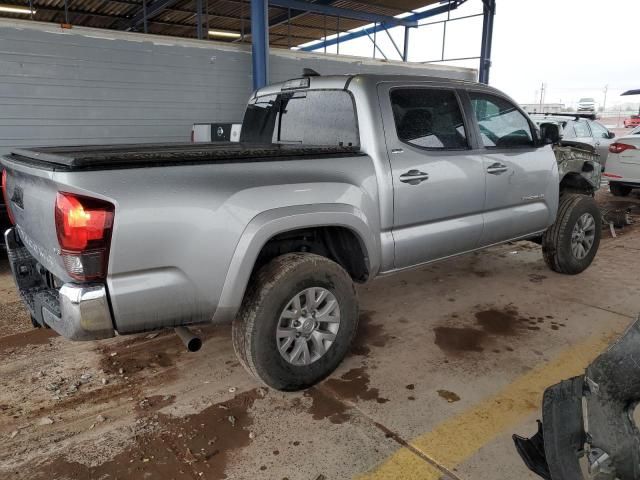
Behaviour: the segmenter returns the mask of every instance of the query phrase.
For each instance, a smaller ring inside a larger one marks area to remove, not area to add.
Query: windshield
[[[333,146],[359,146],[359,138],[354,103],[350,94],[342,90],[319,90],[315,91],[306,91],[286,92],[258,97],[250,102],[245,113],[242,129],[241,142],[264,144],[287,144]]]
[[[581,103],[594,103],[594,99],[592,98],[582,98],[578,101]]]

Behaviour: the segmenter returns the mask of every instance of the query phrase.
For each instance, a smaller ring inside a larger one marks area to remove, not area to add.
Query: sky
[[[604,91],[607,86],[606,106],[608,111],[623,103],[640,103],[640,97],[619,97],[624,90],[640,88],[640,56],[637,51],[640,28],[640,0],[497,0],[490,78],[490,84],[502,90],[521,103],[539,103],[541,86],[545,83],[545,103],[563,103],[571,108],[581,97],[593,97],[601,106],[604,101]],[[448,23],[444,53],[446,58],[479,56],[482,16]],[[409,62],[423,62],[442,58],[443,25],[424,25],[411,31]],[[366,36],[340,45],[340,53],[372,57],[374,45]],[[452,19],[482,12],[482,0],[469,0],[450,15]],[[384,54],[390,59],[401,59],[385,32],[378,32],[376,40]],[[402,49],[403,27],[390,30],[398,46]],[[478,60],[451,63],[457,65],[478,68]],[[444,19],[440,15],[420,22],[426,23]],[[333,47],[327,50],[335,54],[337,48]],[[382,58],[381,52],[376,51],[376,58]]]

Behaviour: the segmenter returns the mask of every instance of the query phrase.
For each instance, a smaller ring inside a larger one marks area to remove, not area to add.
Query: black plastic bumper
[[[637,320],[618,341],[589,365],[584,376],[572,378],[550,387],[545,391],[542,409],[543,420],[538,426],[538,431],[531,439],[513,435],[516,449],[529,469],[543,478],[550,480],[585,480],[580,464],[580,458],[585,455],[591,477],[604,480],[640,480],[640,433],[633,419],[633,410],[640,400],[640,320]]]

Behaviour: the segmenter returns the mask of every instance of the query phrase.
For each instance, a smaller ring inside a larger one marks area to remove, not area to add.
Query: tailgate
[[[3,158],[2,163],[7,173],[6,178],[6,189],[7,207],[13,215],[20,238],[34,258],[57,277],[65,281],[71,280],[62,262],[62,258],[59,254],[59,246],[56,232],[54,211],[57,192],[65,189],[53,180],[54,172],[36,168],[26,165],[18,165]]]

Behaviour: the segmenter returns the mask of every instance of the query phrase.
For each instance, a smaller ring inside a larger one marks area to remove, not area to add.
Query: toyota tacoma
[[[513,100],[494,88],[473,82],[409,76],[352,75],[348,76],[306,76],[257,90],[249,99],[238,143],[81,146],[16,149],[2,158],[3,195],[14,226],[4,234],[15,282],[35,324],[48,327],[71,340],[89,340],[173,327],[194,351],[200,344],[188,331],[190,325],[233,322],[233,346],[246,369],[267,385],[280,390],[302,390],[329,375],[345,356],[356,333],[358,318],[357,283],[509,241],[529,238],[541,244],[545,262],[556,272],[576,275],[589,266],[597,252],[602,222],[592,195],[600,183],[600,167],[589,152],[561,145],[557,124],[536,125]]]

